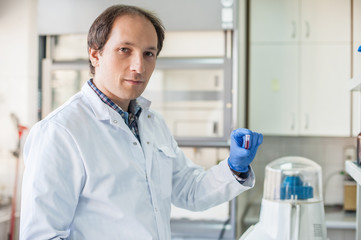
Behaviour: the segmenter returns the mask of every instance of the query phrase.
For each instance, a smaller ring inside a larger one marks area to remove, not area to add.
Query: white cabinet
[[[339,0],[252,0],[250,8],[251,19],[250,36],[250,67],[249,78],[250,96],[249,127],[268,135],[346,136],[350,134],[350,94],[345,83],[350,78],[351,70],[351,40],[350,1]]]
[[[298,1],[294,0],[250,0],[250,22],[251,28],[250,37],[252,42],[284,42],[295,41],[298,39],[300,29],[299,26],[299,18],[298,14],[299,12]]]
[[[299,23],[300,25],[302,41],[315,42],[350,42],[351,18],[351,0],[299,0],[300,10],[301,14]]]
[[[320,45],[314,44],[306,45],[302,46],[301,69],[302,69],[299,87],[301,94],[299,103],[300,109],[300,120],[299,133],[303,135],[332,136],[346,136],[350,134],[350,93],[347,86],[347,82],[350,76],[350,44],[336,44],[329,43]]]
[[[350,0],[250,0],[250,7],[251,42],[275,42],[306,41],[312,42],[319,41],[350,41],[350,19],[351,9]]]
[[[298,56],[296,44],[272,45],[263,44],[261,45],[252,45],[250,50],[251,54],[250,71],[251,86],[250,98],[250,128],[256,130],[260,131],[264,134],[280,134],[284,135],[297,133],[296,119],[298,119],[298,91],[297,87],[298,81],[297,75],[298,69]]]

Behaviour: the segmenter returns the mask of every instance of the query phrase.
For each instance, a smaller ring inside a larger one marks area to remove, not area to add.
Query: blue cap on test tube
[[[361,46],[359,46],[358,51],[359,52],[361,52]]]

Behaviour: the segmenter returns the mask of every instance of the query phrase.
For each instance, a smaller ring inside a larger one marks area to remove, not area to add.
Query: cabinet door
[[[360,42],[361,40],[361,0],[352,0],[353,2],[353,41]]]
[[[283,42],[296,41],[298,37],[300,31],[300,27],[298,25],[299,20],[298,17],[298,0],[250,0],[250,20],[251,28],[250,35],[251,42]]]
[[[351,0],[301,0],[301,17],[302,41],[319,42],[319,41],[326,42],[349,42],[351,39]]]
[[[350,44],[304,44],[301,48],[301,62],[300,89],[301,93],[300,102],[300,134],[305,135],[334,136],[349,136],[350,132],[350,93],[347,82],[350,78]]]
[[[297,127],[298,109],[297,104],[298,96],[297,92],[298,64],[298,48],[297,44],[270,45],[252,44],[251,49],[250,76],[250,106],[249,124],[251,129],[257,131],[270,135],[293,135],[297,133]]]

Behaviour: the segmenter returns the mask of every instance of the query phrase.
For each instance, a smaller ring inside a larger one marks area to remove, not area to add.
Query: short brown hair
[[[88,43],[88,47],[93,49],[102,51],[104,46],[108,39],[114,22],[116,18],[125,15],[138,15],[143,16],[149,20],[153,25],[156,31],[158,40],[157,47],[157,56],[158,56],[162,48],[165,35],[165,29],[160,19],[154,14],[144,9],[135,6],[123,5],[115,5],[108,8],[97,17],[89,29],[87,41]],[[95,74],[95,69],[92,65],[89,58],[90,73]]]

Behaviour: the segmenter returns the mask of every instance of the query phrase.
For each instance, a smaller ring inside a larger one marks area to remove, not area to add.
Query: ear
[[[99,62],[99,54],[100,56],[99,50],[94,50],[96,49],[89,48],[88,51],[89,55],[89,59],[91,62],[93,66],[93,67],[97,67]]]

